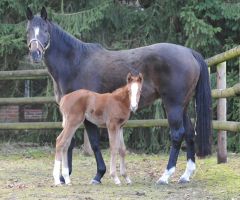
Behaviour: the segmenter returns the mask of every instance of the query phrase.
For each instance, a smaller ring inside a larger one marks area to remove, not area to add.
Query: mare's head
[[[130,73],[128,73],[127,78],[127,85],[129,93],[130,104],[130,108],[134,113],[137,110],[140,97],[141,93],[141,91],[143,83],[143,77],[141,73],[135,76]]]
[[[28,20],[27,29],[27,42],[32,60],[35,62],[40,62],[42,59],[45,52],[49,46],[50,44],[50,40],[49,27],[47,19],[47,13],[45,8],[43,7],[40,13],[40,16],[36,15],[34,16],[30,8],[28,7],[26,11],[26,15]]]

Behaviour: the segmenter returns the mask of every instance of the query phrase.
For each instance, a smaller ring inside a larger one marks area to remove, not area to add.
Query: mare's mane
[[[68,33],[59,26],[56,24],[50,21],[48,21],[51,28],[50,33],[51,31],[52,36],[51,40],[53,40],[55,35],[59,36],[61,40],[62,41],[67,44],[71,46],[72,48],[77,49],[84,53],[92,50],[105,49],[98,43],[87,43],[83,42],[75,37]],[[59,45],[63,44],[61,43],[63,42],[58,42]]]

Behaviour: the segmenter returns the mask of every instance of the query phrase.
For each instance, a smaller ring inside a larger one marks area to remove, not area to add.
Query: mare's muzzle
[[[39,49],[35,49],[37,50],[30,51],[31,59],[32,57],[33,62],[37,63],[41,62],[42,58],[42,53]]]
[[[41,61],[46,50],[47,50],[50,45],[50,41],[49,39],[45,47],[44,45],[43,45],[40,40],[39,40],[35,38],[31,40],[30,40],[29,44],[28,44],[31,57],[33,61],[33,62],[37,63],[41,62]]]

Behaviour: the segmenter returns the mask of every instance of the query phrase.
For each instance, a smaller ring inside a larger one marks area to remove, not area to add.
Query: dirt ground
[[[171,200],[175,199],[179,200],[183,199],[187,200],[200,199],[228,199],[233,200],[240,199],[240,156],[237,154],[230,154],[227,164],[216,165],[216,155],[203,160],[197,160],[197,170],[189,184],[178,184],[178,179],[184,171],[186,165],[185,154],[181,153],[175,174],[168,185],[156,185],[155,183],[165,168],[168,158],[167,154],[151,155],[129,153],[126,158],[128,172],[133,182],[133,185],[127,185],[121,177],[122,185],[118,186],[114,185],[107,172],[103,179],[101,185],[90,185],[89,183],[96,171],[96,166],[94,157],[85,157],[80,149],[75,149],[73,163],[72,186],[67,186],[57,187],[53,186],[53,180],[52,173],[54,158],[54,149],[49,147],[41,147],[23,144],[6,144],[0,144],[0,199],[8,200],[23,199],[36,200],[45,199],[49,200],[54,199],[62,200],[69,199],[69,200],[82,199],[86,200],[113,199],[117,200],[126,199],[158,199]],[[109,168],[109,151],[104,149],[103,154],[108,170]]]

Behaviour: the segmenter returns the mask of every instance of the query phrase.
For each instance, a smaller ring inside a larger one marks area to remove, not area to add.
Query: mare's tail
[[[212,101],[210,83],[208,69],[208,67],[202,56],[198,53],[194,51],[191,52],[201,67],[199,79],[196,88],[196,92],[195,96],[196,100],[196,113],[197,117],[196,124],[196,131],[197,155],[201,157],[211,154],[211,150],[212,130]]]

